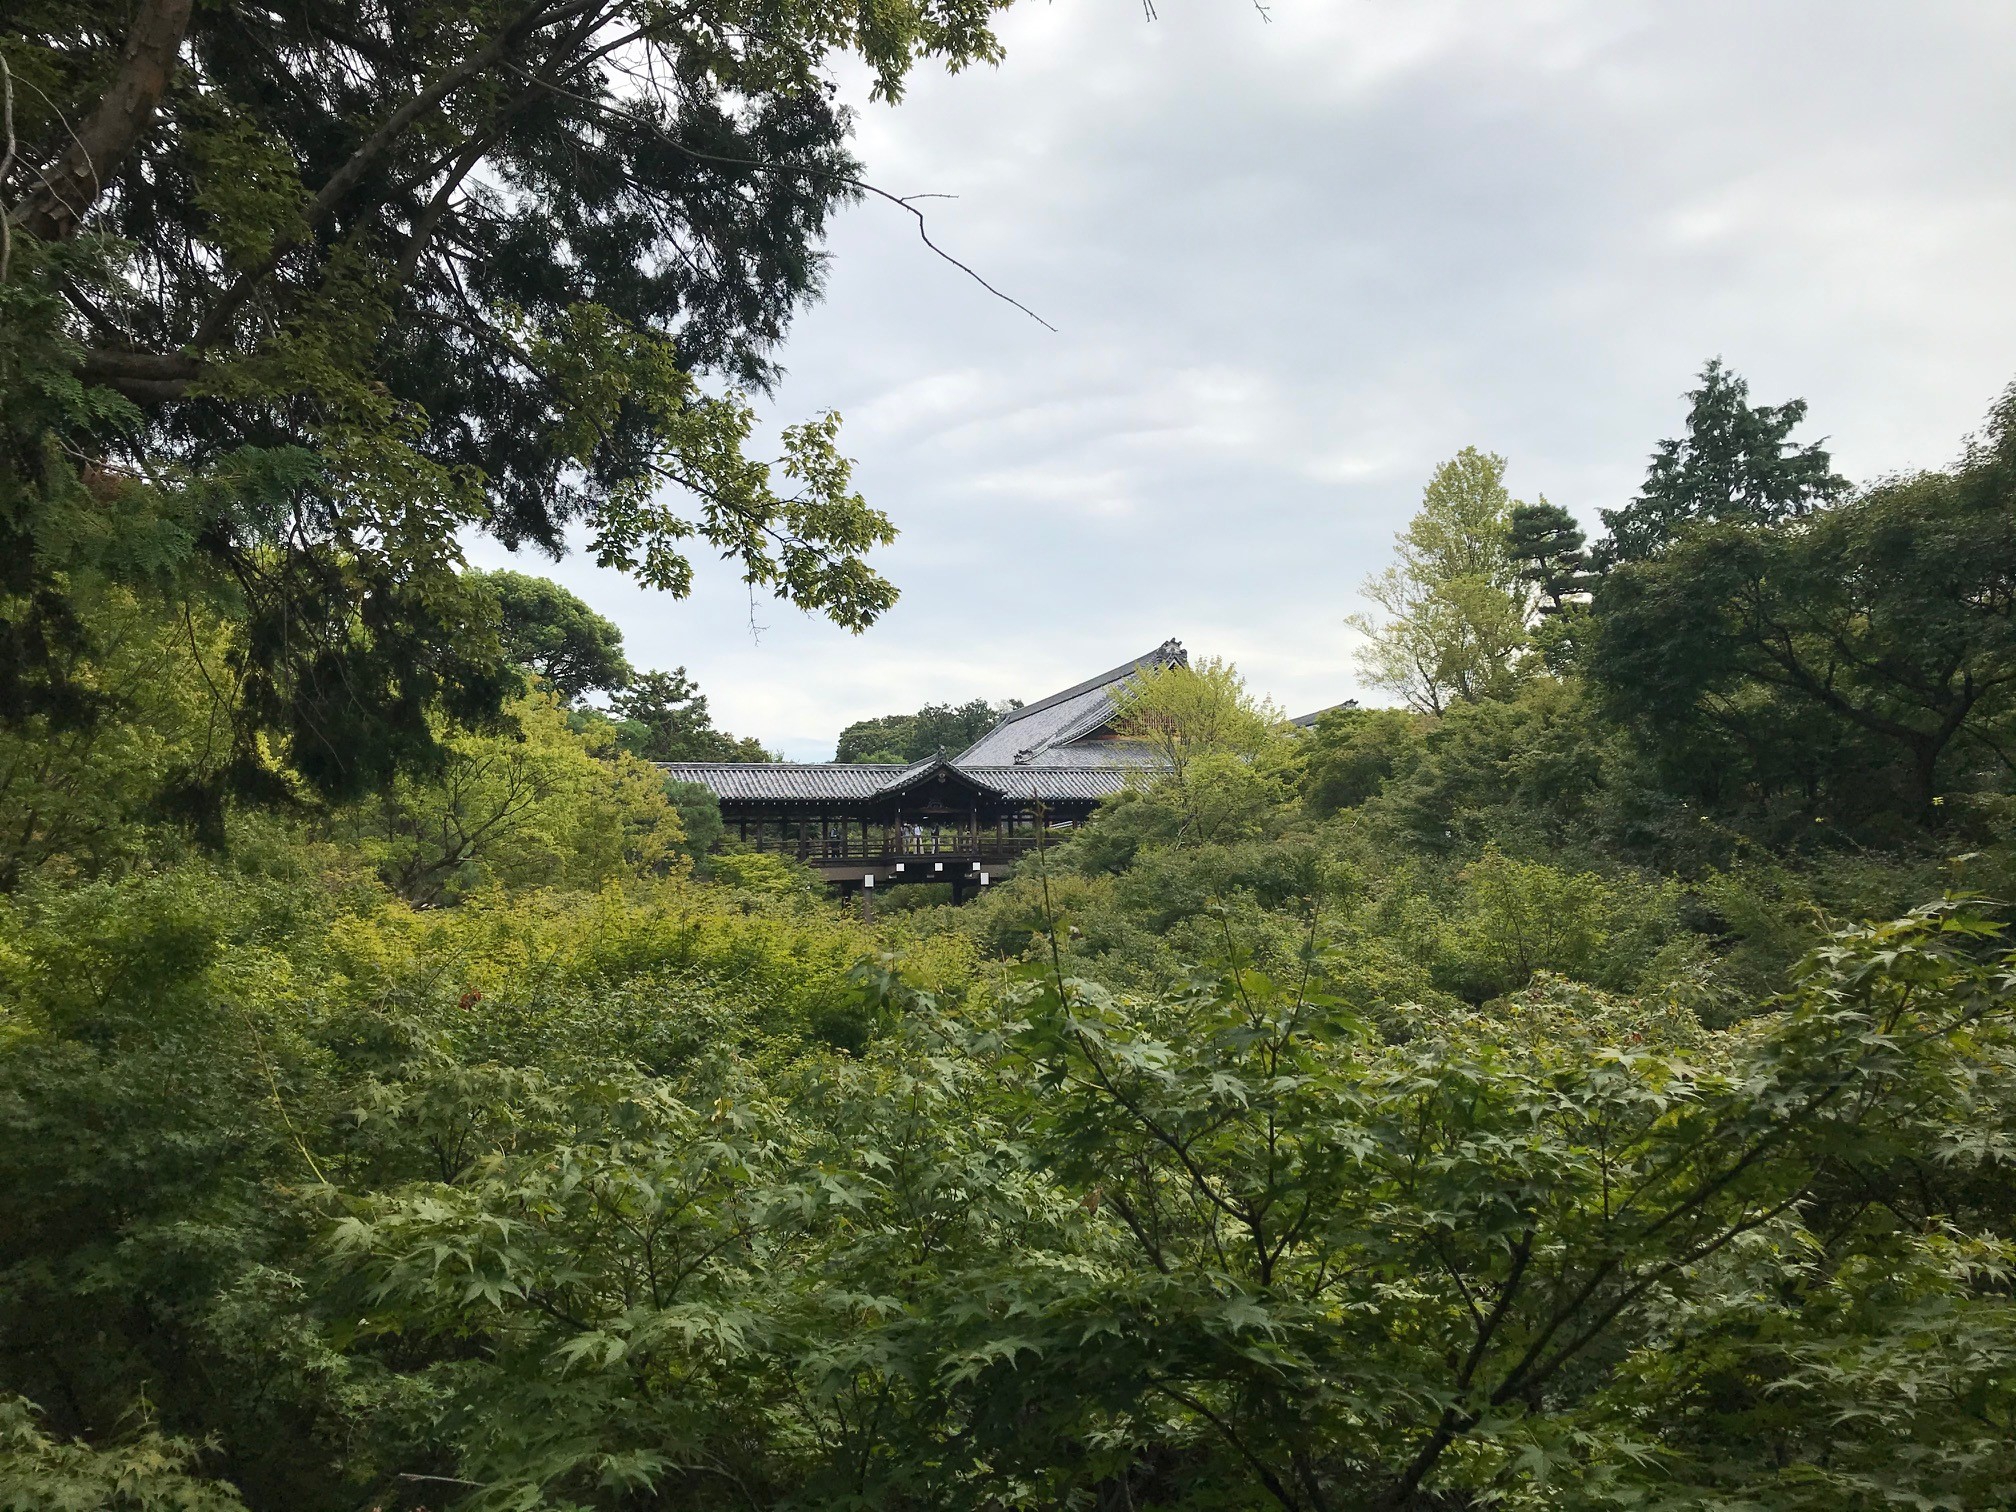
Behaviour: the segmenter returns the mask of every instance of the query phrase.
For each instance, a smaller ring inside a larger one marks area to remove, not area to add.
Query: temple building
[[[987,885],[1049,832],[1081,823],[1098,803],[1158,760],[1149,748],[1114,731],[1116,691],[1145,670],[1188,663],[1181,643],[1173,640],[1084,682],[1010,712],[964,751],[906,765],[853,763],[663,763],[667,776],[707,787],[718,799],[728,834],[746,847],[796,856],[844,891],[911,882],[949,882],[957,900],[970,888]]]

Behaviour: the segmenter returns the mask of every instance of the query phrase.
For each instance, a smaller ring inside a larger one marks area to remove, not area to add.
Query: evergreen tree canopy
[[[1970,780],[1956,760],[2006,770],[2009,759],[2000,731],[2016,702],[2016,391],[2011,391],[1958,469],[1886,482],[1800,519],[1696,523],[1653,558],[1618,566],[1602,582],[1588,670],[1618,713],[1643,725],[1677,768],[1703,778],[1824,794],[1837,815],[1897,811],[1928,822],[1944,786]]]
[[[456,535],[468,527],[553,550],[572,529],[599,561],[677,595],[690,587],[692,543],[720,553],[748,583],[858,630],[895,597],[865,557],[894,531],[853,489],[830,413],[786,428],[777,462],[751,457],[749,390],[774,377],[773,350],[794,311],[818,290],[826,219],[859,189],[830,75],[838,57],[855,55],[890,101],[921,59],[959,67],[998,56],[988,21],[1005,0],[916,0],[864,8],[839,0],[708,0],[674,7],[636,0],[345,4],[300,0],[252,9],[179,0],[22,0],[0,22],[17,141],[0,182],[9,234],[0,291],[0,718],[92,716],[69,587],[93,574],[215,603],[239,622],[230,757],[190,781],[213,810],[220,789],[274,787],[273,754],[325,794],[353,793],[442,756],[428,711],[480,721],[511,687],[480,604],[460,582]]]
[[[1700,387],[1691,392],[1686,437],[1660,442],[1640,496],[1619,510],[1601,512],[1609,533],[1596,550],[1602,563],[1642,560],[1659,552],[1690,524],[1712,522],[1768,524],[1804,514],[1845,494],[1849,484],[1831,471],[1831,457],[1820,443],[1796,444],[1788,437],[1806,418],[1806,402],[1796,399],[1775,407],[1750,405],[1748,383],[1714,359],[1703,369]]]
[[[617,690],[627,685],[633,672],[622,650],[622,631],[574,595],[550,580],[510,571],[478,574],[480,583],[496,601],[501,618],[501,638],[506,656],[516,665],[535,672],[564,698],[571,701],[592,690]]]
[[[1535,586],[1541,596],[1540,613],[1558,615],[1575,596],[1588,592],[1595,579],[1586,571],[1588,564],[1584,533],[1569,511],[1543,501],[1537,504],[1516,504],[1508,516],[1507,552],[1517,565],[1521,577]]]
[[[617,737],[628,753],[650,761],[732,761],[761,762],[776,759],[752,738],[738,739],[713,727],[706,697],[688,677],[684,666],[669,672],[655,671],[638,674],[611,701],[621,720]]]

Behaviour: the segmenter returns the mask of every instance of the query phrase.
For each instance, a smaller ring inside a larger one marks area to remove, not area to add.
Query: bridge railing
[[[747,848],[798,857],[808,861],[897,861],[911,858],[958,857],[964,859],[1010,861],[1038,848],[1042,842],[1035,835],[1002,836],[984,831],[980,834],[948,832],[890,836],[877,831],[865,838],[858,834],[825,837],[769,836],[749,839]],[[1057,843],[1054,835],[1048,843]]]

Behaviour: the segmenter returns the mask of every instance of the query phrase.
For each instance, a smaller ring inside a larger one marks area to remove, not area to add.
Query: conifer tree
[[[895,530],[855,492],[831,413],[786,426],[776,461],[752,456],[753,395],[775,379],[774,348],[818,288],[828,217],[863,192],[832,70],[851,54],[885,101],[929,58],[955,68],[1000,56],[989,23],[1006,0],[938,0],[864,7],[841,0],[531,0],[527,3],[291,0],[253,8],[161,0],[26,0],[0,8],[0,55],[12,81],[0,175],[0,614],[0,721],[95,718],[72,584],[107,579],[219,612],[237,627],[224,787],[276,796],[296,780],[335,800],[442,760],[435,715],[481,724],[516,687],[485,605],[461,573],[465,531],[557,551],[571,534],[599,561],[677,596],[690,590],[696,542],[754,587],[858,630],[887,610],[896,592],[867,559]],[[225,794],[214,785],[186,801],[213,814]]]
[[[1796,444],[1788,437],[1807,417],[1806,401],[1797,398],[1777,406],[1750,405],[1748,383],[1714,358],[1704,367],[1700,387],[1691,392],[1686,436],[1660,442],[1640,495],[1622,509],[1601,512],[1609,533],[1596,550],[1600,565],[1642,560],[1657,554],[1690,524],[1712,522],[1767,524],[1805,514],[1846,494],[1849,484],[1833,472],[1830,456],[1821,443]]]
[[[1507,548],[1523,579],[1534,585],[1540,596],[1539,613],[1557,615],[1579,595],[1586,594],[1593,584],[1583,532],[1569,512],[1542,499],[1538,504],[1517,504],[1510,513]]]

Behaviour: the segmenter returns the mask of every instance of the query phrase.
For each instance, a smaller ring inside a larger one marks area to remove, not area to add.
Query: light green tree
[[[79,633],[56,647],[62,675],[79,693],[85,718],[64,718],[64,708],[38,709],[13,721],[0,721],[0,890],[9,890],[38,875],[76,880],[117,870],[146,856],[176,849],[188,831],[216,840],[218,814],[188,800],[221,761],[230,736],[222,700],[232,689],[233,668],[225,635],[214,618],[197,615],[171,616],[122,587],[80,581],[67,587]]]
[[[136,1428],[124,1441],[104,1448],[45,1432],[34,1404],[21,1397],[0,1395],[0,1508],[70,1508],[130,1512],[245,1512],[243,1503],[230,1485],[194,1474],[204,1446],[158,1432],[143,1409]]]
[[[1113,728],[1122,738],[1144,743],[1178,779],[1193,760],[1206,755],[1226,755],[1250,761],[1262,757],[1282,735],[1286,715],[1270,700],[1252,693],[1234,664],[1219,658],[1205,657],[1190,665],[1165,665],[1148,670],[1127,683],[1116,695]]]
[[[1204,657],[1191,665],[1168,665],[1145,672],[1125,686],[1116,697],[1113,728],[1120,737],[1148,746],[1158,760],[1113,808],[1127,813],[1113,826],[1129,837],[1129,847],[1144,840],[1199,844],[1258,836],[1286,797],[1294,755],[1283,711],[1269,699],[1253,694],[1232,662]]]
[[[1508,533],[1515,504],[1503,482],[1507,459],[1468,447],[1436,469],[1425,489],[1421,509],[1396,540],[1397,563],[1367,580],[1364,593],[1385,611],[1385,620],[1361,612],[1346,621],[1367,638],[1357,657],[1369,684],[1396,693],[1420,711],[1439,715],[1451,702],[1501,696],[1517,682],[1536,595],[1507,549]]]
[[[572,730],[551,690],[535,690],[508,708],[517,729],[499,732],[451,732],[446,738],[447,757],[439,773],[401,777],[387,792],[338,813],[332,826],[336,837],[373,862],[382,880],[397,895],[422,908],[448,904],[489,883],[517,888],[597,886],[621,878],[685,865],[681,818],[658,770],[621,750],[608,724]]]

